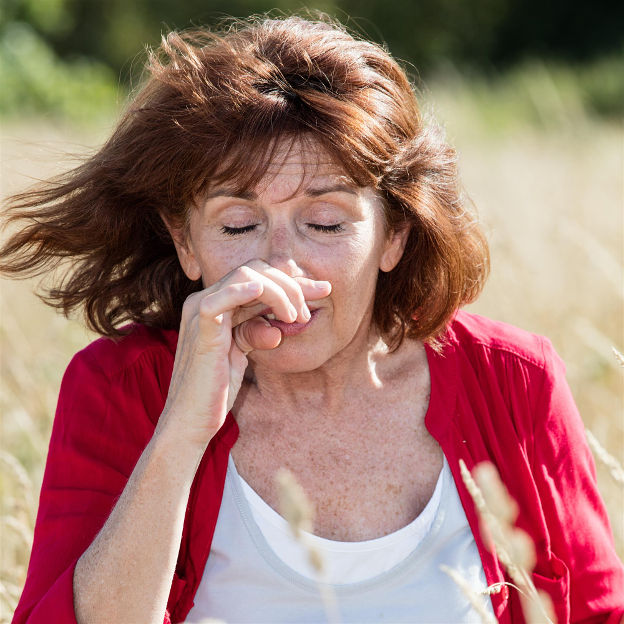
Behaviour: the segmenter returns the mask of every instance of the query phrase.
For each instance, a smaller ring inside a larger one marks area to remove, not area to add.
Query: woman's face
[[[251,193],[242,197],[233,195],[227,186],[212,188],[198,208],[192,212],[180,259],[188,278],[202,280],[205,287],[212,285],[235,268],[254,259],[261,259],[292,277],[300,276],[331,282],[331,294],[324,299],[308,302],[313,317],[303,330],[292,336],[284,335],[278,348],[268,351],[252,351],[249,356],[256,366],[268,365],[276,372],[300,372],[314,370],[340,355],[352,357],[361,349],[368,348],[375,290],[379,270],[389,271],[398,263],[403,250],[405,234],[386,234],[381,199],[373,189],[355,187],[324,151],[307,143],[296,142],[285,144],[260,182]]]

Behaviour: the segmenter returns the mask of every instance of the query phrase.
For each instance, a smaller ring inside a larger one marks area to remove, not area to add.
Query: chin
[[[326,352],[318,346],[314,347],[293,344],[288,339],[276,348],[271,350],[260,350],[252,351],[248,356],[249,360],[257,367],[267,368],[276,373],[286,374],[291,373],[303,373],[312,371],[318,369],[329,360],[332,355]]]

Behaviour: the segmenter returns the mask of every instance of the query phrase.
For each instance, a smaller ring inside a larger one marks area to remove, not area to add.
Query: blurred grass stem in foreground
[[[464,462],[459,460],[463,481],[477,509],[486,546],[489,542],[488,535],[494,545],[495,553],[514,583],[506,584],[520,592],[523,610],[527,624],[555,624],[554,611],[549,595],[536,589],[531,577],[531,572],[535,564],[535,547],[530,537],[522,530],[514,526],[518,513],[518,507],[503,484],[494,465],[488,462],[478,464],[471,475]]]
[[[286,519],[295,538],[307,555],[308,560],[316,574],[317,584],[327,619],[328,624],[340,624],[340,613],[335,595],[330,585],[325,581],[324,576],[326,571],[324,562],[321,555],[307,538],[306,533],[311,533],[313,529],[314,509],[305,492],[292,473],[285,468],[281,468],[276,475],[276,481],[278,489],[280,513]]]

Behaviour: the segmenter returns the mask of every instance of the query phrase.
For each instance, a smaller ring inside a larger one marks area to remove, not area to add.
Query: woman
[[[197,622],[216,617],[232,622],[312,622],[324,620],[312,574],[290,543],[277,509],[276,472],[287,466],[316,506],[314,541],[326,558],[327,574],[344,621],[439,622],[479,621],[468,600],[440,569],[441,563],[459,569],[477,593],[506,581],[503,568],[482,542],[475,510],[458,473],[460,458],[470,467],[492,460],[521,509],[518,523],[537,544],[534,584],[551,595],[559,622],[617,621],[624,610],[623,569],[614,552],[608,521],[595,485],[594,468],[560,362],[547,340],[458,310],[480,292],[488,270],[487,245],[458,190],[454,152],[423,122],[406,75],[382,48],[355,39],[334,24],[293,19],[249,21],[222,33],[170,34],[150,61],[151,76],[102,150],[61,181],[13,200],[13,218],[30,220],[2,249],[5,272],[39,272],[61,257],[75,260],[70,277],[49,295],[65,312],[84,304],[89,324],[105,336],[75,356],[64,377],[50,447],[27,582],[15,616],[15,622]],[[502,585],[487,606],[500,622],[521,621],[518,592]]]

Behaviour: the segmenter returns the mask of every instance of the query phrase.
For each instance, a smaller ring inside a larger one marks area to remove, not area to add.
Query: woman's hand
[[[270,325],[260,314],[269,308],[278,319],[287,322],[307,322],[311,316],[305,302],[326,297],[332,288],[329,282],[317,281],[302,277],[292,278],[261,260],[254,260],[235,269],[213,285],[188,297],[183,307],[181,324],[172,377],[166,404],[158,424],[157,432],[167,431],[187,443],[198,446],[202,452],[221,426],[239,391],[248,362],[246,354],[255,349],[274,349],[281,341],[281,330]]]

